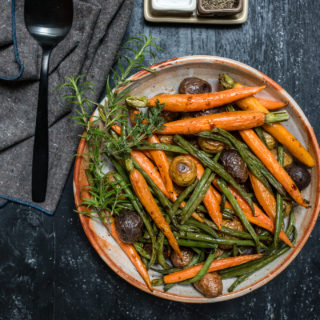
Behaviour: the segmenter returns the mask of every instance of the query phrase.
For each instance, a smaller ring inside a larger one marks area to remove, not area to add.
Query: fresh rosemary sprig
[[[125,134],[120,136],[118,139],[110,137],[104,141],[106,141],[103,151],[105,153],[109,156],[113,156],[119,159],[122,159],[124,154],[130,153],[130,151],[141,144],[146,138],[151,136],[155,130],[161,130],[164,122],[163,118],[160,115],[164,104],[160,104],[157,100],[157,107],[149,109],[148,114],[139,113],[135,115],[135,121],[136,125],[131,127],[127,127]],[[123,121],[127,121],[126,117]]]
[[[106,83],[106,98],[102,104],[88,97],[94,92],[94,83],[84,81],[85,75],[67,77],[67,82],[61,85],[60,88],[68,88],[72,93],[64,97],[65,101],[77,105],[74,121],[85,129],[86,149],[84,156],[87,163],[87,174],[91,199],[85,199],[81,205],[85,205],[89,209],[85,214],[105,220],[105,213],[108,212],[112,215],[118,211],[129,202],[128,195],[124,192],[124,188],[116,181],[112,181],[104,166],[105,160],[104,155],[112,156],[120,160],[124,158],[130,151],[147,137],[151,136],[153,131],[162,129],[163,120],[159,115],[162,109],[160,103],[157,108],[151,108],[147,115],[139,112],[136,116],[136,126],[128,128],[128,109],[125,104],[125,100],[129,93],[128,85],[134,81],[127,77],[136,69],[141,69],[151,72],[155,72],[143,64],[148,53],[155,60],[155,51],[160,49],[151,36],[140,35],[130,39],[123,45],[122,50],[118,55],[118,61],[108,77]],[[116,124],[125,129],[119,137],[111,134],[112,126]],[[95,108],[99,109],[97,115],[91,116]]]
[[[84,214],[90,217],[97,218],[105,222],[109,216],[120,213],[118,212],[127,207],[130,203],[128,199],[129,196],[124,192],[124,187],[120,187],[119,182],[113,179],[113,174],[114,173],[110,172],[101,177],[97,175],[91,175],[91,171],[88,169],[86,172],[89,183],[89,190],[91,197],[90,199],[84,199],[81,205],[85,206],[89,210],[85,212],[81,211],[81,212],[77,210],[76,212]],[[108,212],[110,215],[105,214]]]

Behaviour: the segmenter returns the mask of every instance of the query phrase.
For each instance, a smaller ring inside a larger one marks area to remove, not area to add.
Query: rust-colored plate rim
[[[230,293],[226,293],[214,299],[209,299],[204,297],[192,296],[185,296],[173,293],[166,292],[156,289],[152,292],[149,291],[145,284],[123,270],[110,257],[106,252],[105,248],[102,241],[98,241],[98,236],[90,226],[90,218],[80,214],[79,217],[83,228],[90,242],[100,256],[110,268],[125,280],[140,289],[148,293],[165,299],[182,302],[193,303],[211,303],[233,299],[242,296],[259,288],[270,281],[285,269],[291,263],[301,250],[311,233],[315,225],[319,213],[320,205],[320,197],[316,197],[311,220],[304,233],[299,241],[280,266],[270,272],[263,278],[250,285]],[[260,79],[270,87],[279,92],[282,96],[290,105],[301,120],[303,124],[308,137],[309,143],[314,151],[316,162],[316,167],[312,169],[316,171],[317,177],[316,194],[320,195],[320,157],[319,146],[314,132],[309,122],[301,109],[292,97],[280,86],[266,75],[247,65],[230,59],[211,56],[188,56],[168,60],[158,63],[149,68],[159,71],[170,67],[177,64],[190,63],[218,63],[227,65],[241,70],[251,75]],[[83,175],[82,164],[83,157],[81,155],[85,148],[85,139],[81,138],[75,162],[73,182],[75,203],[78,208],[81,202],[81,188],[83,184],[81,176]],[[148,71],[140,71],[131,77],[132,80],[139,80],[149,75]]]

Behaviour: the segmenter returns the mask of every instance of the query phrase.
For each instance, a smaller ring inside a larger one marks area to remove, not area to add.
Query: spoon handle
[[[40,78],[38,102],[36,120],[35,137],[34,142],[32,172],[32,200],[35,202],[41,202],[45,201],[47,184],[48,170],[48,150],[49,152],[48,143],[48,72],[51,50],[43,49],[42,61]]]

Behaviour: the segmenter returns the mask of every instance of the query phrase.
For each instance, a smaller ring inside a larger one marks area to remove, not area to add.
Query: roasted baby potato
[[[221,295],[221,294],[223,290],[223,285],[222,280],[220,276],[217,272],[212,272],[204,275],[204,277],[200,280],[194,283],[194,287],[206,297],[211,298],[217,297],[217,296]]]
[[[196,178],[197,172],[196,165],[193,160],[188,157],[182,155],[174,158],[175,159],[171,162],[169,172],[172,179],[178,186],[187,186],[193,183]]]
[[[193,251],[191,249],[185,248],[181,248],[182,258],[179,258],[175,251],[172,250],[170,258],[173,265],[178,268],[182,268],[187,266],[191,261],[194,255]]]
[[[200,137],[198,137],[198,143],[201,149],[206,152],[211,154],[215,154],[223,150],[225,146],[224,143],[221,142],[216,140]]]
[[[240,183],[244,183],[247,181],[248,177],[248,169],[246,164],[243,160],[238,152],[238,151],[232,149],[230,150],[226,150],[222,151],[220,158],[224,167],[228,173],[234,177],[236,181]]]
[[[190,78],[186,78],[180,83],[179,88],[179,93],[182,94],[197,94],[211,92],[212,88],[210,84],[206,81],[196,77],[188,77]]]
[[[135,211],[127,210],[122,210],[119,214],[115,219],[115,223],[117,232],[121,240],[126,243],[133,243],[138,240],[142,233],[143,222],[141,218]]]

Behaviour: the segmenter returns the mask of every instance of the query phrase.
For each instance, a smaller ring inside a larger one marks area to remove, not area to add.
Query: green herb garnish
[[[153,131],[162,129],[163,120],[159,115],[163,107],[159,103],[157,108],[151,108],[147,114],[140,113],[136,115],[136,126],[128,128],[128,108],[125,101],[130,91],[128,87],[132,82],[129,76],[134,70],[141,69],[151,72],[156,72],[143,64],[147,55],[151,55],[155,60],[155,52],[160,49],[151,36],[139,35],[128,40],[122,47],[122,51],[118,55],[119,59],[106,80],[106,99],[101,104],[89,98],[94,89],[94,83],[84,81],[86,75],[67,77],[67,82],[61,85],[60,88],[67,88],[72,92],[64,97],[65,101],[77,105],[76,114],[73,118],[77,123],[85,129],[85,133],[82,137],[86,139],[86,150],[84,156],[87,163],[87,174],[91,199],[85,199],[81,205],[86,205],[89,211],[85,214],[105,219],[105,212],[109,211],[111,215],[121,210],[122,205],[131,202],[123,187],[118,180],[111,181],[112,174],[105,172],[105,156],[111,156],[121,161],[132,149],[136,147],[147,137],[151,136]],[[120,136],[115,135],[112,129],[115,124],[125,129]],[[93,110],[98,109],[97,115],[92,116]]]

